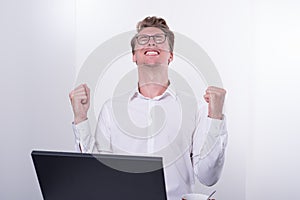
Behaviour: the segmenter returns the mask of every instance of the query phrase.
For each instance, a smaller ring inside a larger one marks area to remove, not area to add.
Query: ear
[[[132,61],[136,63],[137,61],[135,51],[132,56]]]
[[[168,60],[168,63],[169,65],[171,61],[172,63],[173,59],[173,52],[170,52],[170,56]]]

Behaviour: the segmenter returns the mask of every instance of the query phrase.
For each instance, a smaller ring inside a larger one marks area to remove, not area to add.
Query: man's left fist
[[[226,90],[225,90],[222,88],[215,87],[213,86],[209,86],[206,91],[205,95],[204,96],[205,101],[208,103],[208,117],[221,120],[223,115],[222,112],[225,98]]]

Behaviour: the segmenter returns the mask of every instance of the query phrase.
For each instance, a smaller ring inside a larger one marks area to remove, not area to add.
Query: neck
[[[139,81],[139,92],[144,96],[152,99],[153,98],[161,95],[165,92],[168,87],[169,83],[168,79],[165,84],[159,85],[156,83],[150,83],[142,85],[141,85]]]
[[[161,95],[165,92],[168,87],[169,83],[168,76],[168,68],[166,65],[165,67],[161,66],[138,66],[139,83],[138,84],[140,93],[144,96],[149,98],[153,98]]]

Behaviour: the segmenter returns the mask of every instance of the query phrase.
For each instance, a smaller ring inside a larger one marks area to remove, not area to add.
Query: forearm
[[[198,179],[202,184],[210,186],[216,183],[220,177],[224,163],[224,154],[227,142],[227,137],[228,137],[226,125],[226,120],[224,115],[222,120],[218,120],[205,117],[199,122],[198,127],[195,133],[193,140],[193,156],[194,172]]]
[[[198,180],[203,184],[207,186],[211,186],[215,184],[219,179],[221,174],[224,163],[225,158],[224,154],[225,150],[221,141],[221,139],[218,139],[215,144],[209,152],[203,157],[200,156],[200,154],[193,157],[194,169],[195,174]]]
[[[95,140],[94,136],[91,132],[89,122],[90,121],[86,120],[76,125],[74,123],[72,124],[73,130],[75,137],[75,149],[83,153],[91,153],[94,151],[95,147]]]

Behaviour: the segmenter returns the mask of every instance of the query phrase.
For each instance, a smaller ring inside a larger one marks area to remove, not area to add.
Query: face
[[[162,43],[159,42],[161,38],[157,38],[158,45],[155,41],[153,37],[150,37],[150,40],[146,43],[142,45],[140,44],[136,41],[135,51],[133,57],[133,61],[137,63],[137,65],[147,64],[150,65],[166,64],[168,65],[173,59],[173,53],[171,53],[169,47],[168,41],[167,37],[166,40]],[[138,35],[146,35],[151,36],[160,34],[164,34],[164,32],[158,28],[152,27],[147,27],[140,31]]]

